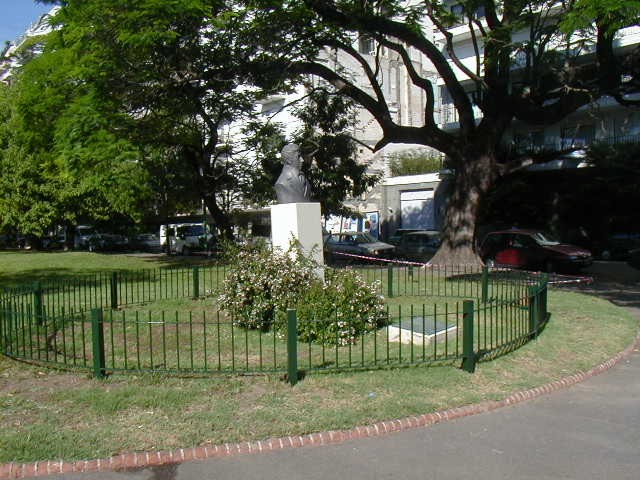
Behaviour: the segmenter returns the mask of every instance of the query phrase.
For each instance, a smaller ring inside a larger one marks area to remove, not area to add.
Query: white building
[[[52,16],[59,10],[60,6],[55,6],[47,13],[41,16],[37,21],[30,25],[24,33],[14,40],[8,43],[0,55],[0,81],[5,82],[9,82],[13,71],[21,66],[22,59],[20,49],[28,39],[51,32],[52,28],[49,22]],[[37,46],[33,54],[39,53]]]
[[[613,142],[639,141],[640,137],[640,112],[637,108],[625,107],[609,97],[604,97],[582,108],[555,124],[544,127],[533,127],[515,120],[505,142],[518,152],[546,150],[557,150],[587,146],[595,140]],[[476,59],[471,32],[466,20],[447,30],[451,34],[456,55],[463,65],[472,71],[476,69]],[[455,130],[459,127],[458,114],[448,93],[443,81],[438,79],[439,105],[438,126],[446,130]],[[627,50],[640,44],[640,25],[619,30],[614,42],[614,48],[619,51]],[[595,43],[583,38],[579,54],[587,62],[595,58]],[[450,62],[457,76],[470,91],[474,88],[471,79],[452,62]],[[513,59],[514,77],[523,66],[524,58],[517,56]],[[450,11],[460,13],[462,8],[453,0],[446,3]],[[437,30],[434,38],[442,47],[444,53],[445,36]],[[525,40],[528,33],[523,31],[514,36],[513,41],[518,42]],[[479,19],[486,26],[482,9],[478,9],[477,14]],[[474,114],[478,120],[483,114],[478,107],[474,107]],[[566,44],[556,43],[557,48],[566,48]],[[479,44],[481,54],[484,48]]]

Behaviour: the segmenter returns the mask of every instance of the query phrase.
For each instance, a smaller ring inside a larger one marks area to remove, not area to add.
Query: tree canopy
[[[64,182],[92,163],[97,171],[107,165],[126,179],[144,180],[120,184],[137,192],[123,205],[106,177],[74,178],[73,185],[82,194],[96,191],[86,187],[101,184],[109,207],[124,211],[150,192],[132,187],[154,184],[144,176],[169,168],[202,199],[221,228],[229,229],[225,208],[230,192],[250,192],[266,186],[277,165],[276,145],[281,134],[277,126],[254,123],[267,137],[241,146],[229,133],[232,122],[252,123],[255,102],[277,92],[290,92],[311,74],[370,113],[380,125],[383,134],[373,149],[378,150],[391,143],[408,143],[430,147],[445,153],[452,175],[441,249],[434,262],[478,263],[473,240],[480,205],[495,180],[534,162],[547,161],[548,154],[517,156],[504,149],[505,134],[515,120],[540,127],[554,124],[606,95],[627,106],[638,105],[638,45],[617,49],[615,41],[618,30],[637,23],[638,2],[579,0],[564,3],[553,0],[461,0],[454,4],[439,0],[144,0],[116,3],[111,0],[65,0],[56,20],[61,28],[52,34],[39,67],[57,74],[40,79],[44,102],[34,100],[23,113],[25,158],[37,149],[38,177],[28,184],[50,189],[49,176]],[[311,99],[321,107],[300,112],[306,126],[302,130],[307,172],[314,179],[318,195],[336,207],[341,196],[330,193],[333,185],[343,192],[360,193],[370,183],[356,165],[335,160],[351,149],[344,129],[321,118],[340,103],[336,100]],[[388,57],[405,70],[409,84],[423,98],[420,122],[399,116],[390,106],[382,63]],[[438,96],[449,98],[457,128],[443,128],[438,119]],[[361,39],[374,47],[363,52],[355,46]],[[326,143],[316,136],[323,130],[334,138]],[[471,55],[463,56],[459,41],[462,37]],[[244,153],[261,149],[258,157]]]
[[[243,202],[265,203],[273,198],[273,184],[281,168],[278,151],[287,140],[278,125],[270,124],[256,112],[255,103],[272,95],[292,92],[294,81],[282,78],[278,64],[247,29],[252,13],[231,0],[142,0],[136,3],[101,0],[65,1],[54,19],[56,30],[45,40],[43,53],[27,63],[13,82],[14,98],[21,121],[12,124],[13,136],[31,138],[22,144],[21,154],[7,163],[32,173],[28,180],[23,171],[8,171],[6,178],[28,182],[31,188],[19,190],[26,203],[15,216],[6,216],[6,221],[24,230],[26,213],[37,205],[35,185],[54,190],[41,194],[51,211],[41,218],[40,232],[55,221],[99,218],[115,213],[138,219],[152,213],[163,217],[204,202],[219,229],[230,233],[229,211]],[[343,156],[341,163],[326,159],[306,162],[316,178],[317,196],[330,211],[349,193],[358,193],[372,181],[355,165],[348,139],[323,154]],[[302,122],[307,130],[297,140],[315,135],[318,142],[329,142],[320,134],[326,123],[315,128],[309,115]],[[3,197],[10,203],[18,188],[6,181]],[[347,112],[333,109],[335,123]],[[69,206],[81,204],[82,208],[65,211],[64,198]],[[326,176],[340,177],[340,182],[329,182]],[[45,164],[54,166],[44,175]],[[32,156],[36,165],[27,165]]]
[[[390,143],[410,143],[432,147],[446,154],[454,175],[445,219],[443,246],[433,261],[478,262],[472,247],[479,204],[495,180],[533,162],[549,160],[548,155],[519,157],[506,154],[503,145],[505,134],[514,120],[537,126],[552,125],[607,94],[626,106],[638,103],[633,95],[639,91],[637,47],[620,52],[614,49],[615,34],[620,28],[637,24],[635,1],[629,14],[615,13],[620,2],[613,0],[604,4],[595,1],[559,2],[552,0],[462,0],[454,4],[441,1],[361,0],[255,0],[246,2],[263,13],[255,28],[276,39],[276,49],[287,53],[283,58],[283,69],[290,75],[305,73],[319,76],[367,110],[382,127],[382,136],[375,148],[379,149]],[[399,118],[391,112],[385,92],[381,60],[384,55],[391,56],[403,66],[413,86],[424,98],[422,123],[416,125]],[[429,61],[446,90],[455,114],[457,129],[444,129],[438,124],[436,80],[428,68],[422,68],[416,60],[418,54]],[[357,74],[317,55],[322,48],[359,66]],[[372,56],[353,47],[354,41],[370,38],[376,46]],[[466,38],[471,57],[463,57],[459,38]],[[584,21],[595,8],[598,12],[594,22]]]

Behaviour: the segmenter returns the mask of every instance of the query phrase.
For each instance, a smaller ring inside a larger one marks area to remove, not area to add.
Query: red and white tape
[[[383,258],[352,254],[341,252],[332,252],[332,255],[335,255],[360,259],[369,261],[378,262],[391,263],[395,264],[428,268],[438,267],[438,265],[434,265],[430,263],[425,263]],[[573,284],[581,284],[579,283],[589,284],[593,283],[593,278],[588,276],[576,276],[551,274],[548,282],[550,285]],[[512,270],[511,268],[504,266],[496,266],[491,269],[495,271],[508,271]],[[522,270],[522,272],[539,275],[544,272]]]

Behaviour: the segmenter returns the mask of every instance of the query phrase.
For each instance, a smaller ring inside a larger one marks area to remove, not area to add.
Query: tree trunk
[[[495,156],[492,152],[465,158],[456,162],[455,173],[452,180],[443,225],[441,246],[432,259],[430,263],[434,265],[472,265],[479,266],[484,265],[475,247],[475,232],[479,209],[482,201],[496,177]]]
[[[216,226],[220,231],[222,237],[228,239],[232,239],[233,233],[233,229],[228,217],[219,206],[215,197],[215,194],[211,193],[203,194],[204,204],[214,220]]]

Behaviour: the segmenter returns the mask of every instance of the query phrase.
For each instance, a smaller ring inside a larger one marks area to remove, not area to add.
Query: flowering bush
[[[273,326],[280,335],[286,334],[286,309],[295,308],[298,312],[298,336],[301,341],[315,341],[330,345],[344,345],[355,342],[359,336],[367,332],[374,331],[386,322],[386,314],[382,296],[377,293],[377,286],[368,283],[353,270],[327,271],[327,280],[323,282],[315,274],[316,264],[307,258],[293,245],[287,253],[272,252],[264,248],[245,248],[237,251],[230,271],[224,283],[224,291],[218,297],[221,307],[231,314],[235,324],[244,328],[268,330]]]
[[[237,249],[231,269],[224,282],[223,291],[218,297],[221,307],[231,313],[235,324],[244,328],[268,330],[272,325],[276,311],[282,311],[295,305],[302,294],[318,281],[314,274],[314,264],[303,256],[295,246],[285,253],[273,252],[263,247]]]
[[[377,286],[366,282],[357,272],[350,270],[327,272],[327,279],[324,283],[316,281],[296,305],[298,316],[298,335],[300,340],[305,342],[310,341],[318,342],[327,345],[344,345],[355,343],[358,338],[365,333],[374,331],[386,323],[386,312],[382,296],[377,293]]]

